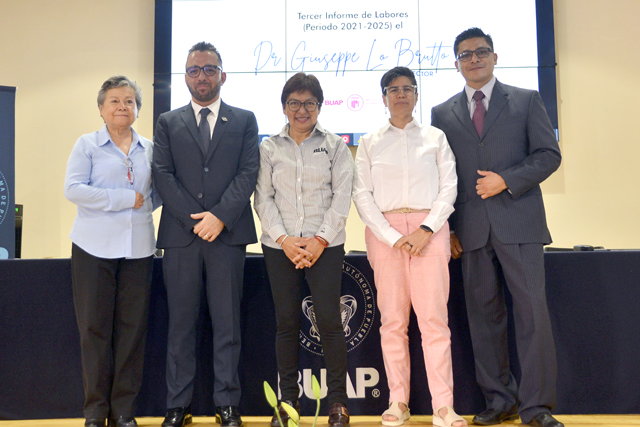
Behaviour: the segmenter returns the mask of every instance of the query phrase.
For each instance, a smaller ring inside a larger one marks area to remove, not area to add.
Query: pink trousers
[[[402,249],[395,249],[381,242],[367,226],[365,233],[368,258],[373,269],[379,310],[381,314],[381,344],[390,393],[390,401],[410,402],[410,360],[407,336],[411,306],[415,311],[420,329],[427,376],[434,412],[444,406],[453,405],[453,380],[451,358],[451,345],[447,306],[449,295],[449,277],[448,262],[450,258],[450,235],[448,222],[433,235],[419,256],[412,256]],[[428,213],[418,213],[402,214],[384,214],[391,226],[404,235],[409,235],[419,227]]]

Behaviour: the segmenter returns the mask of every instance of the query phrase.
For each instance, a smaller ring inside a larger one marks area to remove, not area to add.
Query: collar
[[[221,104],[221,98],[219,95],[218,98],[212,103],[206,106],[202,106],[191,100],[191,105],[195,114],[197,123],[199,119],[200,110],[204,108],[209,108],[214,118],[218,117]]]
[[[109,142],[111,142],[111,138],[105,123],[102,128],[98,132],[98,146],[103,146]],[[142,149],[145,147],[141,144],[139,136],[135,130],[131,127],[132,137],[132,141],[131,148],[132,148],[136,145],[140,145]]]
[[[389,119],[383,127],[382,126],[381,132],[384,133],[388,131],[406,131],[410,130],[415,127],[416,128],[420,128],[421,124],[418,122],[416,118],[413,118],[412,121],[407,124],[404,129],[400,129],[396,127],[391,124],[390,120]]]
[[[310,136],[315,132],[319,132],[324,135],[328,132],[320,125],[319,120],[314,127],[312,131]],[[280,133],[278,135],[281,137],[289,137],[289,133],[290,125],[288,122],[282,129]]]
[[[491,80],[488,82],[480,89],[484,94],[488,102],[490,102],[491,95],[496,82],[496,78],[494,75]],[[465,84],[465,87],[464,87],[467,98],[467,102],[469,103],[473,100],[473,96],[476,91],[477,90]]]

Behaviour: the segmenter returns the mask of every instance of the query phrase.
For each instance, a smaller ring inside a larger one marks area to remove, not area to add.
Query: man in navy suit
[[[465,90],[432,109],[432,125],[443,130],[456,157],[458,181],[458,194],[455,206],[456,212],[450,218],[454,232],[451,237],[452,257],[457,258],[462,254],[464,287],[478,382],[485,396],[488,409],[473,418],[475,424],[490,425],[517,418],[519,414],[523,422],[533,426],[550,427],[564,426],[550,414],[556,400],[556,355],[546,300],[543,245],[551,242],[546,220],[540,184],[560,166],[561,155],[552,126],[538,92],[505,85],[495,79],[493,72],[497,60],[491,37],[476,27],[460,33],[455,42],[456,67],[466,80]],[[507,311],[504,298],[503,279],[513,298],[517,352],[522,370],[519,386],[510,370],[507,343]]]
[[[163,270],[168,299],[169,319],[167,362],[168,411],[162,426],[167,427],[182,427],[192,422],[191,403],[196,365],[195,351],[196,347],[195,334],[202,291],[204,285],[213,328],[214,399],[218,421],[224,426],[240,426],[242,421],[237,409],[240,397],[240,386],[237,371],[240,349],[240,313],[246,245],[258,241],[249,201],[256,185],[259,166],[258,129],[254,113],[226,105],[220,98],[220,89],[226,79],[219,53],[211,43],[200,42],[191,48],[187,59],[185,80],[192,97],[190,104],[161,115],[156,125],[153,164],[154,183],[164,202],[158,236],[158,247],[164,249]]]

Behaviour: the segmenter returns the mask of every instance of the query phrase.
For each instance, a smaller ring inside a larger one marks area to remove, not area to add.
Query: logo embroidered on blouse
[[[322,147],[321,148],[317,148],[312,152],[314,153],[318,153],[323,152],[328,155],[328,150],[326,148]]]

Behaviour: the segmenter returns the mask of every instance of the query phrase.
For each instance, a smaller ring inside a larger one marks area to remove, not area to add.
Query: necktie
[[[475,103],[475,108],[472,119],[474,125],[476,129],[479,136],[483,135],[482,134],[483,127],[486,114],[486,110],[482,100],[485,96],[482,91],[476,91],[473,96]]]
[[[201,115],[199,127],[200,135],[203,144],[205,155],[209,149],[210,141],[210,127],[208,122],[207,117],[211,111],[207,108],[202,108],[200,111],[200,117]]]

